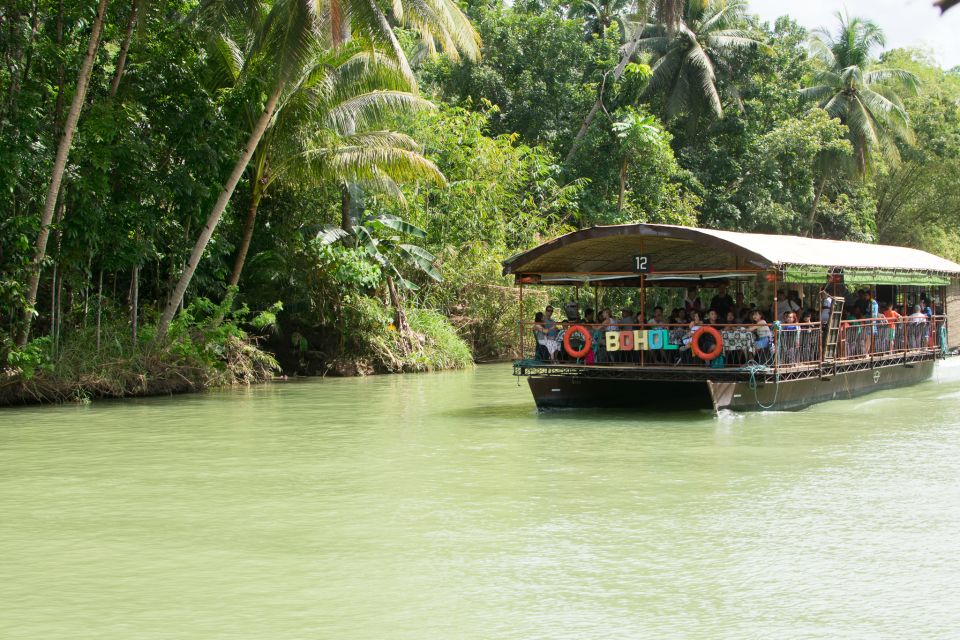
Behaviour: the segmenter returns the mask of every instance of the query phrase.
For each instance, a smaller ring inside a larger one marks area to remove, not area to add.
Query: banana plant
[[[328,224],[316,235],[316,240],[321,246],[330,245],[340,242],[362,249],[382,270],[395,314],[395,325],[404,339],[408,341],[410,333],[400,294],[397,289],[397,282],[406,291],[417,291],[419,287],[403,275],[402,269],[411,269],[424,274],[438,283],[443,279],[435,267],[436,257],[421,245],[412,243],[408,239],[424,239],[428,236],[423,229],[394,215],[382,213],[370,213],[354,203],[363,202],[357,185],[351,185],[351,208],[356,207],[351,216],[353,220],[349,230]]]

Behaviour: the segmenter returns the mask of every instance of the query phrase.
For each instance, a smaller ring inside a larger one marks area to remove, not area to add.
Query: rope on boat
[[[774,397],[770,405],[767,406],[760,402],[758,394],[756,377],[757,373],[768,371],[768,366],[757,362],[751,359],[746,364],[741,367],[741,370],[750,373],[749,384],[749,388],[753,391],[757,405],[764,410],[769,410],[775,406],[778,398],[780,380],[779,371],[779,345],[774,345],[775,388]]]

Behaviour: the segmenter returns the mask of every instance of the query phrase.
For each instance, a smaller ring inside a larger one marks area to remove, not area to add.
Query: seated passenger
[[[547,347],[546,329],[544,326],[544,312],[536,312],[533,324],[533,332],[536,346],[535,349],[534,359],[542,361],[547,361],[551,359],[551,354]]]
[[[710,308],[706,315],[706,318],[704,324],[710,325],[714,325],[718,324],[719,315],[717,310],[713,308]]]
[[[755,338],[754,346],[757,351],[769,349],[771,337],[771,332],[769,327],[759,310],[754,309],[751,315],[753,325],[749,330],[754,334]]]
[[[653,316],[647,320],[647,324],[657,326],[665,324],[663,316],[663,308],[660,306],[656,306],[654,309]]]
[[[558,334],[557,324],[553,317],[554,308],[552,306],[548,305],[545,310],[545,315],[542,322],[542,325],[548,338],[555,339]]]

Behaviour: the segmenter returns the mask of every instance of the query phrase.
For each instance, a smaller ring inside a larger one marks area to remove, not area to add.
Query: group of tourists
[[[703,305],[696,287],[688,288],[682,306],[673,308],[668,313],[658,304],[649,314],[624,306],[617,316],[610,307],[598,310],[586,307],[581,315],[578,304],[571,302],[565,306],[562,321],[554,317],[555,309],[551,305],[535,315],[533,329],[536,345],[536,358],[540,360],[570,359],[563,346],[563,334],[570,326],[579,325],[590,332],[590,348],[583,358],[586,364],[614,362],[640,362],[639,351],[607,352],[604,333],[663,328],[668,338],[668,348],[648,350],[647,361],[653,363],[696,363],[694,352],[712,349],[715,343],[713,332],[706,332],[694,346],[695,335],[704,327],[711,327],[727,336],[724,356],[735,361],[770,356],[776,338],[779,345],[777,355],[783,363],[809,362],[817,359],[833,307],[833,298],[824,290],[820,291],[817,308],[805,307],[798,291],[780,289],[769,307],[762,309],[755,303],[745,304],[742,293],[738,292],[735,298],[729,294],[726,285],[720,283],[708,306]],[[856,299],[844,311],[841,328],[848,340],[857,342],[851,349],[890,350],[895,345],[908,344],[910,348],[919,348],[926,344],[933,312],[924,295],[912,304],[908,322],[901,322],[902,315],[891,304],[878,302],[873,291],[864,288],[856,292]],[[874,335],[882,324],[888,324],[889,330],[866,346],[861,336],[867,333]],[[856,323],[856,321],[873,318],[875,322]]]

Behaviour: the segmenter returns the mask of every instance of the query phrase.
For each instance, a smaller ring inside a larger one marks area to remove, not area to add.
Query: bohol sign
[[[605,339],[604,344],[607,352],[663,350],[678,350],[680,345],[668,342],[669,332],[665,329],[609,331],[604,333]],[[712,327],[701,327],[691,337],[690,346],[696,356],[705,360],[712,360],[723,351],[723,342],[720,332]],[[582,358],[591,350],[592,340],[590,332],[581,325],[573,325],[565,333],[563,340],[564,349],[571,357]],[[710,351],[704,352],[699,347],[700,339],[705,335],[713,336],[714,346]],[[581,334],[584,345],[579,349],[573,348],[570,340],[575,334]]]

